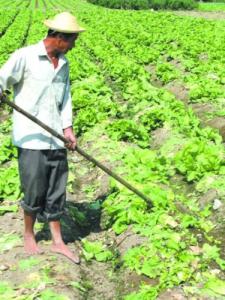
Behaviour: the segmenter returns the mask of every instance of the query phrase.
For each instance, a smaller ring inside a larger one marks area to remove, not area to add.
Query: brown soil
[[[0,262],[0,281],[5,281],[10,282],[11,286],[16,288],[18,292],[24,295],[31,293],[33,280],[35,280],[35,275],[37,278],[44,272],[48,272],[49,283],[38,286],[39,292],[49,288],[68,297],[70,299],[87,299],[86,297],[90,292],[92,296],[90,299],[99,299],[100,294],[102,299],[112,299],[115,292],[115,288],[114,279],[110,279],[107,274],[110,270],[110,264],[94,262],[87,265],[83,257],[79,266],[71,263],[69,260],[62,256],[50,252],[50,243],[47,232],[43,236],[43,237],[39,243],[40,247],[44,250],[43,254],[34,256],[41,262],[39,264],[24,270],[19,267],[20,262],[30,257],[23,252],[22,237],[23,228],[22,211],[16,214],[8,213],[1,217],[0,220],[1,236],[8,233],[15,235],[21,238],[19,244],[11,249],[4,251],[3,255],[1,255]],[[75,240],[67,244],[74,251],[79,251],[79,242]],[[82,291],[71,286],[71,282],[78,282],[83,289]],[[95,234],[95,239],[97,240],[102,239],[103,234]],[[68,239],[65,228],[64,229],[64,240]],[[31,286],[25,287],[26,282],[30,283]],[[77,233],[81,234],[78,227],[77,229]]]
[[[24,253],[23,244],[23,213],[20,207],[17,213],[7,213],[0,217],[0,236],[3,237],[8,234],[15,236],[19,239],[14,246],[1,252],[1,239],[0,243],[0,282],[8,282],[13,289],[18,297],[33,294],[36,300],[44,290],[50,289],[58,294],[62,294],[70,299],[83,300],[89,299],[98,300],[108,300],[119,299],[121,296],[133,291],[138,290],[143,278],[136,274],[134,282],[127,281],[127,272],[120,267],[120,260],[118,255],[118,264],[113,267],[112,262],[99,262],[92,260],[87,262],[82,255],[82,249],[80,239],[85,238],[91,241],[101,241],[105,245],[116,248],[119,255],[123,255],[124,251],[139,244],[140,240],[130,230],[122,235],[120,240],[112,231],[103,230],[101,227],[101,211],[97,208],[93,208],[91,205],[106,195],[109,190],[108,177],[92,165],[83,161],[81,157],[74,155],[68,159],[75,161],[76,177],[74,184],[74,189],[75,193],[68,193],[67,202],[67,206],[65,214],[62,218],[62,232],[63,238],[72,251],[81,253],[81,264],[77,265],[72,263],[63,256],[50,252],[51,240],[49,229],[47,223],[40,229],[36,229],[36,238],[40,247],[45,253],[33,256],[39,263],[23,269],[20,264],[31,257]],[[79,224],[71,212],[75,209],[85,214],[86,218],[85,222]],[[94,185],[96,181],[99,183],[93,192],[89,189],[90,184]],[[91,203],[88,199],[89,195],[91,199]],[[43,277],[43,281],[39,279]]]
[[[179,99],[186,103],[188,102],[188,97],[189,99],[188,92],[188,91],[186,87],[178,80],[174,80],[166,85],[165,88],[175,95],[177,99]]]

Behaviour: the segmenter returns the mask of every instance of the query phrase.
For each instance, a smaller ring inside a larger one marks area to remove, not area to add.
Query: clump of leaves
[[[89,261],[92,259],[95,259],[100,262],[104,262],[112,259],[113,258],[113,254],[106,246],[101,243],[103,242],[91,242],[85,239],[82,240],[83,253],[86,260]]]
[[[5,163],[7,161],[11,160],[11,159],[16,157],[17,156],[17,152],[16,147],[13,146],[12,142],[11,137],[7,136],[8,137],[4,137],[4,141],[1,143],[0,148],[0,163]]]
[[[202,79],[196,83],[192,84],[191,89],[190,93],[189,91],[190,101],[191,103],[206,102],[211,101],[216,101],[214,100],[220,97],[224,97],[224,90],[220,85],[220,84],[211,79]]]
[[[111,194],[103,204],[104,211],[111,217],[108,221],[108,225],[112,225],[113,230],[118,234],[120,234],[126,230],[128,225],[131,224],[142,222],[144,218],[144,213],[147,209],[147,205],[145,201],[139,198],[128,194],[126,191],[118,194],[116,193]]]
[[[167,62],[160,62],[157,64],[156,73],[157,77],[164,83],[167,83],[179,77],[180,74],[178,70],[173,66],[169,63]]]
[[[184,148],[177,153],[174,160],[175,166],[179,172],[186,176],[187,181],[199,180],[208,173],[214,173],[216,174],[220,172],[220,170],[224,164],[224,153],[222,148],[218,145],[211,143],[207,143],[207,141],[194,139],[184,146]]]
[[[143,115],[141,116],[140,120],[141,122],[149,132],[152,130],[162,127],[166,119],[166,117],[162,107],[158,107],[153,109],[152,109],[147,112]]]
[[[94,75],[89,77],[82,80],[75,81],[72,85],[71,89],[73,96],[73,108],[76,110],[82,109],[86,107],[90,107],[97,104],[102,101],[106,98],[106,102],[110,103],[111,90],[105,84],[103,79],[98,76]]]
[[[111,138],[116,140],[123,141],[130,141],[128,142],[136,143],[140,146],[146,148],[149,144],[149,140],[150,142],[149,136],[144,126],[141,126],[131,120],[121,119],[123,120],[117,120],[113,122],[106,127],[108,133]]]
[[[164,156],[160,155],[156,152],[148,149],[132,148],[128,148],[123,155],[123,160],[126,165],[127,172],[131,177],[134,181],[142,183],[143,182],[147,183],[148,182],[154,182],[158,181],[162,182],[166,182],[168,177],[172,171],[170,168],[170,161]]]
[[[101,121],[106,118],[106,114],[102,113],[99,113],[97,109],[92,107],[93,108],[89,107],[88,108],[84,108],[84,109],[79,111],[75,118],[74,123],[74,128],[76,132],[77,136],[79,136],[97,123]]]
[[[16,163],[13,163],[10,167],[6,168],[0,168],[0,199],[18,200],[16,199],[18,199],[21,193],[20,188],[20,184],[17,166]]]

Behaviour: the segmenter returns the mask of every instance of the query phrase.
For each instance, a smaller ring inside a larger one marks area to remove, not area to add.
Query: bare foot
[[[42,253],[42,252],[38,246],[37,244],[34,236],[29,234],[30,235],[24,235],[24,248],[26,253],[31,255],[35,254],[39,254]]]
[[[63,255],[67,257],[69,259],[76,264],[79,264],[80,263],[80,259],[78,255],[74,254],[64,243],[59,243],[61,244],[53,244],[51,248],[52,251]]]

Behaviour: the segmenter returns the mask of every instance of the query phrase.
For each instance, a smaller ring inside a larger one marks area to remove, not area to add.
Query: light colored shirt
[[[14,100],[16,104],[55,130],[60,134],[63,134],[63,129],[72,126],[72,110],[69,77],[69,67],[67,59],[61,54],[57,68],[55,69],[49,58],[43,40],[37,44],[22,48],[13,53],[9,59],[0,70],[0,88],[3,90],[13,87],[14,91]],[[57,149],[64,148],[64,144],[45,130],[18,112],[13,111],[13,144],[19,147],[29,149]]]

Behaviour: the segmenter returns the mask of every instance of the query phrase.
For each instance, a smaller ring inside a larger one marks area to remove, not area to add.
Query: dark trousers
[[[66,149],[48,150],[34,150],[18,148],[18,153],[19,171],[22,191],[24,194],[21,204],[25,212],[37,214],[37,212],[43,221],[50,221],[59,220],[63,213],[66,199],[66,186],[68,175],[68,166]]]

